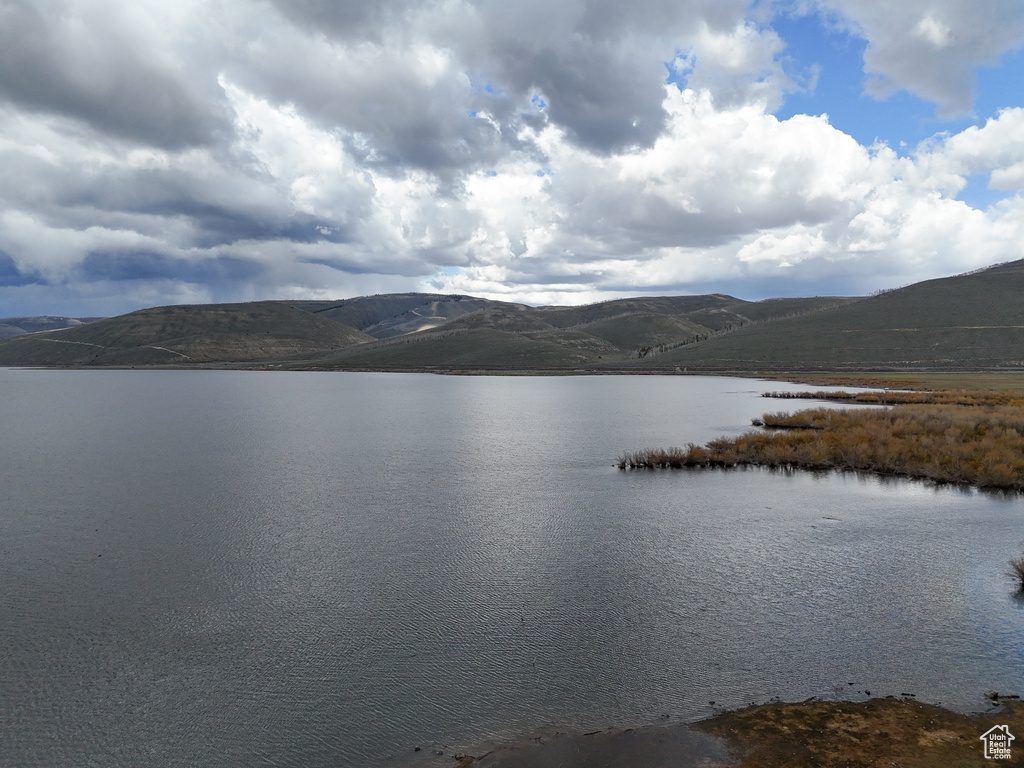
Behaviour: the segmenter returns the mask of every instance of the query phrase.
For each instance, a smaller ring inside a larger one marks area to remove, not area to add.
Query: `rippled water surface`
[[[550,727],[585,729],[705,716],[713,708],[769,700],[909,692],[962,709],[981,709],[986,689],[1024,693],[1024,607],[1013,598],[1005,567],[1024,541],[1024,501],[900,481],[762,471],[625,473],[611,466],[622,450],[697,442],[742,431],[762,411],[795,407],[758,398],[764,389],[798,389],[796,385],[696,377],[483,378],[385,374],[0,370],[0,764],[7,766],[385,766],[443,751],[468,751]]]

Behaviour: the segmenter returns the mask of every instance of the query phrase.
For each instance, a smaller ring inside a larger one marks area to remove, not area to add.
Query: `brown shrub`
[[[882,409],[838,411],[821,407],[792,413],[770,413],[757,420],[763,427],[783,427],[781,432],[752,431],[735,438],[716,438],[702,448],[690,444],[686,449],[650,450],[620,457],[619,468],[654,468],[696,466],[731,466],[739,464],[800,467],[811,469],[835,468],[893,474],[993,488],[1024,490],[1024,404],[989,406],[941,405],[905,405]]]

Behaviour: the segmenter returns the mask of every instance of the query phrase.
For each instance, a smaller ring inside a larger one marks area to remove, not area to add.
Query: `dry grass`
[[[782,399],[811,399],[881,405],[916,404],[979,406],[1013,405],[1024,406],[1024,392],[1017,390],[1013,391],[975,390],[960,389],[956,390],[924,391],[872,391],[851,393],[843,391],[835,392],[819,391],[815,392],[764,392],[763,397]]]
[[[1011,760],[986,760],[983,755],[983,744],[979,737],[994,725],[1008,725],[1015,735],[1024,725],[1024,706],[1016,701],[1001,701],[1004,707],[994,712],[975,715],[964,715],[915,701],[887,698],[862,703],[817,701],[763,705],[727,713],[695,725],[696,729],[729,739],[742,755],[741,768],[959,768],[995,765],[1021,765],[1020,750],[1014,742]]]
[[[708,766],[740,768],[987,768],[992,765],[1021,766],[1021,749],[1014,742],[1010,761],[985,759],[981,735],[996,725],[1006,725],[1014,735],[1024,732],[1024,703],[1000,697],[1001,708],[981,714],[966,715],[906,698],[878,698],[863,702],[809,700],[804,702],[764,704],[724,713],[690,725],[679,723],[577,734],[547,733],[478,756],[455,756],[454,768],[588,768],[599,765],[608,768],[663,768],[667,766]],[[733,754],[729,759],[694,756],[694,732],[722,739]]]
[[[884,409],[856,410],[811,409],[792,413],[768,413],[754,423],[774,431],[755,430],[734,438],[718,438],[701,447],[691,444],[685,449],[649,450],[621,455],[617,464],[622,469],[734,466],[743,465],[852,470],[911,477],[997,489],[1024,490],[1024,405],[902,405]]]
[[[816,375],[803,374],[795,375],[781,374],[764,376],[770,378],[813,385],[846,386],[905,389],[910,390],[937,390],[960,389],[985,390],[1024,390],[1024,371],[985,372],[981,371],[961,372],[947,371],[943,372],[904,372],[889,375],[854,373],[823,372]]]

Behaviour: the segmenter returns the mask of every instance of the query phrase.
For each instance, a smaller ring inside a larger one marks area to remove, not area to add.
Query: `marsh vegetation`
[[[1004,405],[1024,407],[1024,391],[1007,391],[956,389],[933,391],[873,391],[853,392],[837,391],[795,392],[771,392],[763,393],[763,397],[781,399],[810,399],[878,405],[904,405],[917,404],[979,406],[999,406]]]
[[[760,428],[734,438],[719,438],[701,446],[690,444],[685,448],[651,449],[620,455],[617,466],[621,469],[756,466],[791,467],[816,470],[839,469],[903,476],[996,489],[1024,490],[1024,404],[1019,393],[936,393],[908,393],[925,401],[877,409],[849,410],[815,408],[794,412],[767,413],[753,423]]]

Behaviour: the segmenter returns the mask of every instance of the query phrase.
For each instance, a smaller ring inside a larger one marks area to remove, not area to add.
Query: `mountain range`
[[[957,276],[930,280],[867,297],[826,297],[771,299],[753,302],[722,294],[621,299],[580,306],[532,306],[465,296],[417,293],[390,294],[329,301],[283,301],[156,307],[106,319],[34,318],[0,319],[0,328],[17,328],[16,334],[0,339],[0,366],[73,366],[274,367],[322,370],[373,370],[593,372],[872,370],[983,370],[1024,368],[1024,260],[1020,260]]]

